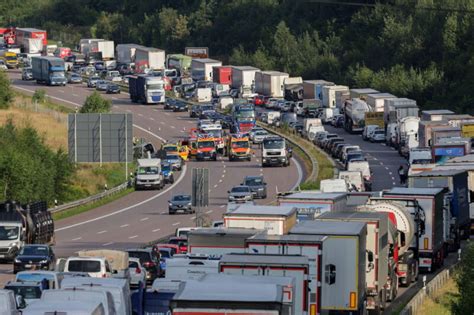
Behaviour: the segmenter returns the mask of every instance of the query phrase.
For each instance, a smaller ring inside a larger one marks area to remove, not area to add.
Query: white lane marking
[[[164,125],[166,124],[162,121],[160,121],[160,124]]]
[[[148,118],[153,121],[154,121],[156,120],[152,117]]]
[[[175,129],[175,126],[170,126],[170,128]]]
[[[143,117],[143,114],[138,113],[137,115],[141,117]]]
[[[121,225],[120,228],[128,227],[130,225],[128,224],[123,224],[125,225]]]
[[[226,168],[226,165],[224,163],[223,167]]]
[[[301,166],[299,162],[294,158],[292,158],[292,161],[296,167],[297,168],[298,176],[297,182],[295,184],[290,190],[290,191],[294,191],[300,185],[303,180],[303,171]]]
[[[180,222],[176,222],[172,224],[172,226],[176,226],[182,223]]]
[[[393,177],[390,178],[393,180],[395,180],[395,178]]]
[[[222,183],[224,181],[221,179],[220,178],[219,183]]]
[[[258,171],[263,172],[263,168],[259,168],[261,169]]]
[[[72,239],[72,241],[76,241],[82,239],[82,237],[79,237]]]
[[[378,162],[381,164],[379,165],[384,165],[383,162]]]
[[[394,173],[390,172],[389,171],[389,175],[392,175]]]
[[[127,109],[124,111],[131,113],[132,111],[128,109]]]
[[[149,134],[164,142],[165,141],[166,141],[165,139],[150,131],[144,128],[134,124],[133,126],[136,128]]]
[[[64,90],[58,90],[58,92],[62,93],[66,93],[65,92]]]
[[[259,159],[256,159],[256,162],[259,163]]]
[[[216,185],[215,183],[214,188],[218,187],[217,183]]]
[[[213,210],[209,210],[204,213],[209,214],[213,212]]]
[[[119,100],[119,98],[114,97],[110,97],[114,100]]]
[[[223,173],[226,173],[226,170],[224,168]]]
[[[160,231],[160,228],[152,230],[152,232],[156,232]]]
[[[133,235],[135,236],[130,236],[129,239],[133,239],[139,236],[137,235]]]
[[[114,244],[114,242],[110,242],[102,244],[102,246],[108,246]]]
[[[165,115],[170,116],[170,113],[165,112]]]
[[[396,185],[396,183],[394,182],[391,184]]]
[[[103,234],[107,232],[107,230],[105,230],[97,232],[97,234]]]
[[[46,96],[53,99],[63,102],[68,103],[75,106],[82,107],[82,105],[78,103],[69,101],[64,99],[63,99],[53,96],[47,94],[44,96]],[[30,93],[34,93],[36,91],[34,91],[24,88],[16,86],[13,86],[14,88],[25,91]]]
[[[56,232],[69,229],[86,224],[104,219],[130,210],[140,206],[149,202],[165,194],[171,190],[183,180],[185,176],[187,170],[187,166],[185,165],[177,181],[166,189],[155,195],[149,198],[138,203],[116,211],[99,217],[81,222],[60,228],[56,229]]]
[[[77,97],[80,95],[74,94],[72,94],[72,96]]]
[[[389,170],[389,168],[387,167],[384,168],[387,170]]]
[[[194,217],[190,217],[190,220],[192,220],[196,219],[196,216],[192,216]]]
[[[150,219],[147,217],[140,219],[140,221],[145,221]]]
[[[162,212],[160,213],[162,214],[166,214],[168,212],[164,211]]]
[[[373,159],[377,161],[378,159],[374,157]]]
[[[223,208],[227,205],[221,205],[220,208]]]
[[[225,177],[225,174],[222,174],[221,176],[222,178]]]

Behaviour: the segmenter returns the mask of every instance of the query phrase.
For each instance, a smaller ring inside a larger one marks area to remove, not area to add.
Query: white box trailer
[[[454,115],[455,114],[453,111],[444,109],[439,109],[441,110],[425,110],[421,112],[421,117],[420,117],[422,121],[440,121],[444,119],[444,116],[450,115]]]
[[[79,51],[83,54],[85,54],[89,52],[89,45],[94,41],[102,41],[106,39],[100,39],[90,38],[88,39],[80,39],[79,46]]]
[[[256,72],[260,71],[260,69],[250,66],[232,66],[232,82],[231,84],[232,88],[236,88],[239,89],[242,87],[250,87],[255,86],[255,76]]]
[[[346,207],[347,195],[346,193],[332,193],[310,192],[297,192],[278,196],[278,204],[284,206],[289,206],[297,208],[297,220],[300,222],[306,220],[313,220],[322,213],[332,211],[340,211]]]
[[[366,100],[367,104],[371,107],[371,111],[376,112],[384,112],[384,103],[386,99],[392,99],[397,97],[389,93],[374,93],[372,94],[367,94],[366,96]]]
[[[410,99],[404,98],[393,98],[389,99],[384,99],[384,119],[386,127],[390,123],[396,123],[402,118],[410,116],[418,116],[418,109],[416,101]]]
[[[136,47],[135,52],[135,67],[138,72],[144,72],[145,69],[156,70],[161,70],[165,68],[165,62],[166,60],[165,55],[165,51],[160,49],[148,47]]]
[[[344,90],[342,91],[335,91],[336,107],[338,109],[342,109],[344,106],[345,101],[350,100],[350,92],[348,91],[344,91]]]
[[[334,86],[323,86],[322,89],[322,103],[324,107],[329,108],[336,108],[336,92],[338,91],[342,93],[347,92],[348,94],[349,90],[349,86],[336,85],[332,85]]]
[[[289,78],[289,74],[277,71],[261,71],[255,73],[255,92],[261,94],[268,96],[273,97],[279,98],[284,96],[284,83],[285,79]]]
[[[191,64],[191,76],[193,80],[198,81],[213,81],[213,67],[222,67],[222,62],[217,60],[206,58],[193,58]]]
[[[102,54],[102,59],[105,60],[110,60],[114,59],[115,54],[115,50],[114,41],[104,40],[96,40],[94,41],[93,41],[89,44],[90,50],[89,52],[101,52]]]
[[[42,52],[43,50],[43,39],[39,38],[24,38],[23,43],[23,44],[24,53],[31,54],[37,54]]]
[[[279,235],[286,234],[296,223],[296,208],[289,206],[268,206],[262,205],[242,204],[224,214],[224,227],[231,228],[247,228],[265,230],[268,234],[275,235]]]
[[[329,86],[336,85],[334,84],[336,83],[323,80],[307,80],[303,81],[303,91],[304,99],[317,99],[322,100],[322,88],[325,86]]]
[[[137,48],[141,48],[145,46],[143,46],[136,44],[118,44],[116,47],[116,59],[118,63],[122,63],[127,64],[136,62],[135,61],[135,53]]]

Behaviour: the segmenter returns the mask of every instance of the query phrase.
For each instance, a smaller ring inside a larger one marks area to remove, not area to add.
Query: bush
[[[474,314],[474,294],[473,296],[474,288],[474,244],[469,244],[463,251],[462,260],[459,267],[458,273],[455,279],[458,287],[459,293],[459,299],[453,304],[452,309],[453,314],[455,315]]]
[[[43,89],[39,89],[35,91],[32,97],[32,101],[34,102],[41,103],[45,103],[46,99],[46,91]]]
[[[110,111],[111,105],[111,101],[109,100],[104,99],[98,92],[94,91],[91,95],[87,97],[83,106],[80,110],[80,113],[107,113]]]
[[[8,77],[5,72],[1,71],[0,72],[0,109],[8,109],[10,106],[13,99],[13,92],[10,86],[10,81]]]

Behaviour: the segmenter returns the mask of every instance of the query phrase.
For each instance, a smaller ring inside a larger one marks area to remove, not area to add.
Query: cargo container
[[[198,58],[192,60],[191,65],[191,77],[196,81],[213,81],[213,67],[218,67],[222,66],[222,62],[220,61],[207,58]]]
[[[145,69],[156,70],[160,70],[164,69],[165,63],[165,51],[160,49],[147,47],[137,47],[135,50],[135,68],[137,72],[145,72]]]
[[[473,123],[474,121],[474,116],[473,116],[466,114],[461,114],[457,115],[453,114],[454,115],[447,115],[443,116],[443,120],[446,120],[450,126],[456,127],[460,127],[462,124],[467,123]]]
[[[404,98],[393,98],[384,100],[384,115],[385,125],[388,125],[388,123],[396,123],[402,118],[411,116],[418,117],[418,113],[419,109],[417,106],[416,101],[410,99]]]
[[[232,83],[232,67],[230,66],[220,66],[218,67],[213,67],[213,81],[217,83],[222,84],[231,85]]]
[[[307,80],[303,81],[303,94],[305,99],[318,99],[322,101],[322,88],[325,86],[331,86],[335,85],[335,83],[323,80]]]
[[[289,277],[293,277],[295,281],[294,299],[295,309],[295,314],[303,314],[308,311],[307,307],[308,293],[309,262],[308,257],[297,255],[281,255],[259,254],[226,254],[221,259],[219,263],[219,272],[224,274],[266,277],[266,276]]]
[[[239,228],[205,228],[201,229],[191,230],[188,234],[188,254],[204,254],[212,257],[219,258],[223,255],[229,253],[245,253],[245,240],[254,235],[262,232],[262,230]]]
[[[447,190],[443,188],[405,188],[397,187],[383,193],[383,198],[389,200],[391,199],[396,200],[412,199],[416,201],[419,207],[423,210],[424,216],[424,223],[423,230],[418,240],[418,245],[419,255],[419,267],[429,272],[433,271],[442,265],[444,257],[447,253],[447,244],[451,241],[446,237],[449,237],[449,225],[444,208],[444,197]]]
[[[323,107],[330,108],[336,108],[336,92],[340,92],[344,93],[345,92],[349,92],[349,87],[340,85],[334,85],[330,86],[323,86],[322,89],[322,101]]]
[[[431,130],[432,135],[431,136],[431,141],[428,145],[436,145],[442,142],[441,138],[442,139],[457,138],[461,137],[461,128],[459,127],[444,126],[441,126],[437,127],[433,127]]]
[[[224,214],[224,227],[231,228],[249,228],[265,230],[268,234],[275,235],[280,235],[285,234],[296,224],[296,208],[289,206],[269,206],[259,205],[243,204]]]
[[[431,146],[433,161],[437,164],[443,164],[448,160],[454,157],[458,157],[463,156],[469,154],[471,148],[470,144],[471,139],[467,138],[454,138],[450,139],[440,139],[440,143]]]
[[[439,171],[435,169],[431,171],[423,172],[418,174],[410,175],[408,179],[408,187],[413,188],[433,188],[431,187],[448,188],[448,189],[452,195],[449,202],[450,213],[455,220],[451,228],[452,232],[457,245],[459,239],[465,239],[469,236],[470,228],[470,216],[468,192],[468,181],[467,172],[464,170],[447,170]]]
[[[452,115],[456,114],[453,111],[449,110],[442,109],[440,110],[425,110],[421,112],[421,117],[420,117],[422,121],[442,121],[444,118],[444,116]]]
[[[172,69],[177,69],[179,72],[181,76],[183,76],[187,75],[189,70],[190,70],[192,61],[192,57],[181,54],[170,54],[172,55],[167,55],[167,68]]]
[[[354,89],[350,89],[350,98],[357,98],[361,99],[365,101],[367,100],[367,95],[370,94],[380,93],[379,91],[369,88],[358,88]]]
[[[41,39],[42,41],[43,46],[47,46],[47,33],[45,30],[41,30],[33,28],[17,28],[15,29],[16,39],[16,43],[19,47],[23,44],[25,39],[33,38],[34,39]]]
[[[135,53],[137,48],[142,48],[143,46],[136,44],[118,44],[116,47],[116,59],[118,63],[130,64],[135,62]]]
[[[303,235],[312,235],[327,236],[324,246],[327,246],[332,250],[326,251],[326,255],[322,255],[320,262],[321,270],[324,275],[320,280],[324,285],[321,290],[320,297],[320,306],[321,314],[325,314],[333,312],[339,314],[364,314],[366,297],[365,290],[366,264],[366,242],[367,228],[365,223],[357,222],[336,222],[314,221],[307,221],[300,223],[290,230],[290,234]]]
[[[140,102],[144,104],[151,104],[164,103],[166,97],[165,95],[164,82],[161,77],[156,77],[141,75],[136,76],[129,76],[129,92],[131,101],[135,103]]]
[[[278,204],[284,206],[289,206],[297,208],[297,218],[299,222],[307,220],[313,220],[321,214],[330,211],[340,211],[346,208],[347,195],[344,193],[331,193],[309,192],[294,192],[296,193],[284,194],[280,194],[278,197]]]
[[[260,71],[260,69],[254,67],[248,66],[232,66],[232,88],[236,88],[239,89],[242,87],[254,87],[255,85],[255,76],[256,72]]]
[[[387,213],[367,212],[327,212],[318,217],[317,220],[336,222],[364,222],[367,226],[366,249],[366,283],[367,309],[379,312],[385,308],[385,303],[395,297],[398,286],[398,280],[396,266],[393,255],[390,249],[393,245],[393,240],[397,238],[397,233],[396,228],[391,222]]]
[[[289,74],[281,72],[275,71],[260,71],[255,73],[255,92],[266,96],[280,98],[284,97],[284,82],[286,78],[289,78]]]
[[[361,99],[357,98],[352,98],[351,100],[347,100],[344,105],[344,116],[345,114],[344,126],[345,130],[352,133],[362,132],[364,128],[365,124],[365,113],[370,112],[370,108],[366,102]]]
[[[44,83],[48,85],[60,85],[65,86],[67,82],[65,75],[65,64],[63,59],[58,58],[54,57],[45,56],[43,57],[32,57],[32,66],[33,80],[36,80],[37,83]]]
[[[369,106],[370,106],[372,111],[375,112],[384,112],[384,103],[386,99],[392,99],[397,97],[389,93],[374,93],[372,94],[367,94],[366,97],[366,101]]]
[[[341,109],[343,108],[345,101],[350,100],[350,92],[348,91],[337,91],[335,92],[336,104],[336,108]]]
[[[35,54],[42,53],[43,49],[43,40],[40,38],[25,38],[23,41],[23,46],[22,44],[23,50],[21,50],[25,53],[30,54]]]
[[[421,147],[427,147],[431,146],[432,129],[434,128],[441,127],[449,127],[449,126],[446,121],[440,120],[442,121],[435,121],[421,120],[419,123],[419,133],[418,131],[419,145]]]
[[[461,125],[461,133],[462,137],[469,138],[474,138],[474,123],[465,123]]]

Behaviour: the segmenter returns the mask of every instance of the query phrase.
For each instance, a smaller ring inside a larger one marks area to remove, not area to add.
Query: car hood
[[[171,204],[174,205],[186,205],[192,201],[171,201]]]
[[[36,256],[28,255],[19,255],[15,258],[23,262],[30,262],[28,261],[37,262],[43,260],[45,260],[49,258],[46,256],[40,256],[34,255]]]

